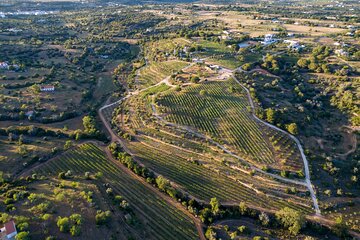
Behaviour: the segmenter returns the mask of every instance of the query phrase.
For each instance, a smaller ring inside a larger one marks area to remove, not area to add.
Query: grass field
[[[171,91],[165,94],[157,100],[160,112],[164,113],[164,118],[170,122],[195,128],[208,135],[227,146],[238,153],[242,157],[258,165],[262,166],[267,165],[271,167],[279,166],[281,157],[276,152],[273,145],[270,141],[271,136],[267,136],[263,129],[263,126],[258,124],[252,117],[248,110],[249,106],[246,94],[242,88],[233,80],[228,80],[225,82],[207,82],[189,87],[180,92]],[[301,169],[301,158],[292,158],[296,155],[284,156],[285,160],[281,167],[296,170]],[[286,149],[290,148],[296,153],[295,145],[289,142],[286,143],[290,145],[280,146]],[[269,130],[270,135],[274,134]],[[286,136],[280,136],[282,139]]]
[[[62,171],[72,170],[73,174],[83,176],[86,171],[94,174],[98,172],[103,172],[103,181],[110,184],[114,190],[128,200],[131,207],[142,222],[142,229],[139,229],[139,234],[143,234],[144,239],[197,239],[197,236],[194,224],[188,217],[179,210],[169,205],[162,199],[152,192],[140,182],[118,168],[111,163],[106,157],[102,150],[92,144],[84,144],[77,148],[70,150],[59,157],[39,168],[35,172],[42,175],[48,175],[53,176]]]

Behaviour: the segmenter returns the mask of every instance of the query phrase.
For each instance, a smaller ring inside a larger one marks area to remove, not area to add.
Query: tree
[[[71,146],[72,147],[73,144],[71,140],[67,140],[64,145],[64,150],[68,150]]]
[[[97,213],[95,217],[96,223],[97,225],[101,225],[105,224],[109,222],[111,218],[111,212],[109,211],[103,211],[99,210],[98,212],[97,210]]]
[[[195,76],[197,75],[193,76],[192,76],[190,81],[193,83],[198,83],[200,80],[199,76]]]
[[[269,222],[270,224],[270,219],[268,215],[264,212],[263,212],[259,215],[259,219],[262,225],[264,226],[268,226]]]
[[[219,212],[219,202],[216,197],[212,198],[211,199],[210,204],[212,209],[212,213],[215,215],[217,215]]]
[[[338,216],[340,217],[337,217],[335,221],[335,225],[333,227],[333,232],[338,236],[342,238],[347,236],[348,232],[347,227],[344,221],[342,216]]]
[[[20,232],[16,235],[15,239],[18,240],[30,240],[29,232]]]
[[[199,216],[202,222],[207,223],[211,223],[213,219],[212,218],[212,213],[210,209],[208,208],[203,208],[205,209],[201,210]]]
[[[290,123],[292,124],[288,124],[286,127],[288,132],[292,134],[293,135],[297,135],[298,133],[298,128],[296,123]]]
[[[158,176],[156,179],[156,183],[159,189],[163,191],[167,191],[165,190],[170,186],[170,182],[168,180],[161,176]]]
[[[70,221],[68,217],[64,217],[64,218],[59,217],[57,222],[57,226],[58,226],[60,231],[63,232],[69,232],[70,228]]]
[[[244,64],[243,64],[241,68],[245,71],[247,71],[251,70],[252,66],[252,64],[250,63],[246,63]]]
[[[243,226],[239,226],[237,230],[241,233],[248,233],[249,231],[249,230],[246,226],[242,225]]]
[[[301,68],[307,68],[307,67],[309,63],[309,61],[305,58],[301,58],[297,61],[297,65]]]
[[[270,123],[274,123],[275,121],[275,115],[276,113],[274,109],[270,108],[266,109],[266,120]]]
[[[76,225],[81,225],[83,221],[82,216],[79,214],[72,214],[70,217],[71,222]]]
[[[248,209],[248,207],[247,207],[245,202],[240,202],[239,206],[239,210],[241,215],[245,215],[247,213]]]
[[[207,93],[207,91],[203,89],[202,90],[201,89],[199,93],[201,96],[205,96]]]
[[[212,227],[208,227],[205,233],[205,237],[209,240],[216,240],[217,235],[213,228]]]
[[[299,212],[290,208],[286,207],[275,213],[277,220],[285,227],[289,230],[291,234],[296,235],[297,235],[303,226],[305,222],[303,215]]]
[[[81,233],[81,227],[78,225],[73,225],[70,230],[71,235],[74,236],[79,236]]]
[[[96,129],[95,122],[94,118],[90,116],[84,116],[83,119],[83,125],[86,133],[90,134],[94,134],[96,133]]]

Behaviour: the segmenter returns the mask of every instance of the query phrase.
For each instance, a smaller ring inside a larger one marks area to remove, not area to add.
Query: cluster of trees
[[[57,226],[58,226],[60,231],[64,233],[66,233],[71,232],[69,233],[73,236],[79,236],[81,233],[81,226],[83,222],[83,219],[81,215],[79,214],[73,214],[69,217],[61,217],[59,216],[57,220]]]
[[[273,55],[267,54],[264,58],[261,66],[266,69],[275,74],[279,74],[280,73],[282,64],[279,58]]]
[[[310,57],[308,58],[300,58],[297,62],[297,66],[303,69],[307,69],[313,72],[322,73],[333,73],[340,76],[345,76],[349,75],[352,71],[348,66],[343,66],[339,68],[335,68],[334,69],[335,65],[332,67],[327,63],[326,58],[330,55],[331,51],[331,48],[327,46],[319,46],[314,48]]]

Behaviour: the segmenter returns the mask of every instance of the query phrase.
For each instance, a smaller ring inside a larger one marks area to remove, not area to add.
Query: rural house
[[[42,85],[44,86],[40,86],[40,91],[45,92],[54,91],[55,89],[56,88],[52,85]]]
[[[9,69],[9,64],[6,62],[0,62],[0,69]]]
[[[8,222],[4,224],[4,225],[0,230],[0,240],[12,240],[16,238],[17,232],[15,224],[13,220],[12,220]]]

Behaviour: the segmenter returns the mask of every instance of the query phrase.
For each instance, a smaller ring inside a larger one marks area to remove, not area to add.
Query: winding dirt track
[[[305,175],[305,181],[302,181],[285,178],[278,175],[266,172],[250,164],[239,156],[227,149],[226,147],[215,141],[211,138],[200,133],[188,127],[169,122],[162,118],[156,111],[156,107],[152,103],[151,105],[154,116],[167,125],[182,129],[187,131],[199,137],[207,140],[221,149],[225,152],[241,161],[250,165],[252,169],[282,181],[305,186],[308,188],[312,200],[316,215],[321,215],[321,213],[315,193],[315,192],[311,183],[308,162],[300,142],[296,137],[277,127],[258,118],[255,114],[255,107],[249,91],[246,87],[245,87],[238,81],[234,75],[234,70],[223,68],[223,72],[231,73],[232,78],[247,92],[248,100],[252,110],[252,115],[255,120],[267,126],[283,133],[287,135],[296,143],[301,154],[304,165]],[[161,82],[168,84],[168,77]],[[236,70],[245,72],[240,68]],[[171,87],[174,85],[167,84]]]
[[[147,183],[145,180],[134,173],[131,170],[124,166],[115,159],[114,158],[107,147],[105,149],[108,159],[128,174],[136,179],[149,189],[155,194],[166,201],[167,203],[181,211],[194,221],[200,240],[206,240],[204,233],[203,227],[204,227],[203,223],[189,212],[179,203],[174,201],[173,199],[166,195],[161,193],[158,189]],[[121,102],[134,95],[138,95],[138,94],[151,88],[157,86],[161,84],[166,84],[171,86],[169,82],[170,77],[168,77],[163,80],[155,85],[148,88],[129,93],[128,95],[113,103],[105,105],[106,106],[101,107],[98,111],[100,118],[111,137],[111,142],[115,142],[119,143],[122,147],[128,154],[133,155],[130,151],[125,145],[122,141],[122,139],[115,134],[112,129],[109,123],[104,116],[102,112],[105,109]]]
[[[305,183],[310,193],[311,199],[312,197],[313,204],[316,214],[317,215],[321,215],[321,213],[315,193],[315,192],[312,185],[311,180],[308,161],[305,154],[302,146],[300,142],[296,137],[285,131],[273,125],[258,118],[255,114],[255,107],[249,91],[246,87],[239,82],[233,74],[233,79],[246,91],[251,108],[253,118],[257,120],[259,122],[266,125],[267,126],[283,133],[290,137],[297,145],[300,152],[304,164],[305,176]],[[240,71],[245,72],[245,71],[241,69],[241,67],[236,70]],[[298,185],[299,184],[304,184],[299,181]]]
[[[231,73],[232,78],[246,91],[252,111],[252,115],[255,120],[287,135],[294,140],[298,147],[304,163],[305,175],[305,181],[302,181],[284,178],[275,174],[268,173],[252,165],[250,166],[257,171],[282,181],[305,186],[307,187],[310,193],[315,211],[317,216],[321,216],[321,212],[319,208],[315,192],[311,183],[308,162],[302,148],[300,142],[297,138],[283,130],[260,119],[254,114],[255,107],[252,99],[249,90],[237,80],[234,74],[237,71],[245,71],[240,68],[235,70],[223,68],[223,72]],[[118,104],[132,96],[137,95],[153,87],[165,84],[171,87],[176,87],[169,83],[170,75],[157,84],[141,90],[137,90],[133,92],[129,92],[126,96],[113,103],[105,105],[98,110],[99,116],[105,127],[111,136],[111,142],[117,142],[122,146],[125,151],[131,155],[133,155],[118,136],[113,131],[109,123],[103,115],[102,111],[107,108]],[[202,134],[187,127],[165,121],[156,111],[155,105],[151,104],[154,116],[168,125],[183,129],[192,133],[211,142],[223,150],[230,155],[244,162],[247,162],[245,160],[230,151],[224,146],[218,143],[212,139]],[[191,217],[194,221],[199,234],[200,239],[205,239],[202,224],[199,219],[196,218],[176,203],[173,202],[172,199],[165,199],[170,204],[176,207]],[[135,175],[133,172],[115,161],[107,149],[107,154],[109,159],[118,165],[129,174]],[[152,187],[151,189],[154,193],[163,198],[167,197],[162,194],[156,189]],[[135,177],[141,181],[144,185],[148,186],[149,184],[136,175]],[[191,64],[184,68],[184,69],[188,68],[194,64]]]

